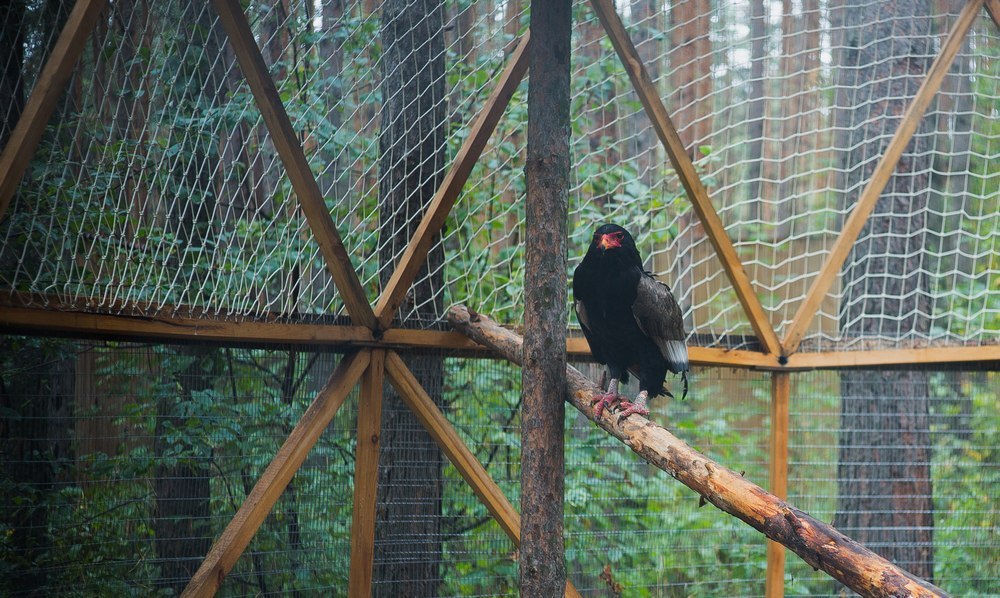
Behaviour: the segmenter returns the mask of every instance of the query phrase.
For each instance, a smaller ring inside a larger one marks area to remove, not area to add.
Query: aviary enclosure
[[[500,595],[517,593],[520,432],[520,368],[453,329],[446,318],[467,306],[514,331],[523,322],[525,236],[524,209],[529,37],[527,1],[269,1],[16,0],[1,10],[0,199],[0,383],[0,593],[7,595]],[[951,595],[1000,594],[1000,374],[1000,88],[999,2],[834,0],[718,2],[595,1],[574,5],[568,238],[570,271],[581,257],[596,223],[612,220],[634,231],[650,270],[672,286],[684,310],[693,369],[688,400],[655,399],[651,418],[712,459],[803,511],[784,511],[796,534],[824,522]],[[677,596],[824,595],[843,591],[822,562],[803,561],[699,496],[604,432],[629,431],[570,409],[566,416],[566,559],[570,594]],[[571,318],[568,357],[593,381],[601,376]]]

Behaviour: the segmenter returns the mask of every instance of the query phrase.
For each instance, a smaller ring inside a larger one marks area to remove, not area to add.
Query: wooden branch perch
[[[573,367],[567,367],[566,400],[607,432],[625,443],[641,456],[699,494],[721,510],[740,519],[755,529],[799,555],[808,564],[823,571],[861,595],[877,597],[904,596],[947,596],[942,590],[912,575],[826,524],[797,509],[734,472],[716,463],[694,450],[660,426],[640,416],[632,416],[619,426],[617,416],[607,413],[597,420],[591,407],[591,398],[601,390]],[[522,359],[522,341],[521,337],[463,306],[456,306],[449,311],[448,319],[456,329],[510,361],[520,364]]]

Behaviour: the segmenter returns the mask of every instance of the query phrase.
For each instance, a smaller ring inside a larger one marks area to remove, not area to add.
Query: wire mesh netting
[[[93,32],[1,229],[3,287],[20,305],[141,315],[178,314],[201,317],[314,319],[343,313],[341,301],[220,22],[209,4],[113,2]],[[620,2],[619,11],[780,336],[787,327],[964,3],[815,2],[798,3]],[[430,10],[418,3],[250,3],[247,12],[254,34],[369,299],[374,300],[494,84],[527,21],[526,1],[445,4]],[[997,184],[997,29],[984,12],[974,25],[862,235],[807,334],[808,348],[867,348],[916,344],[995,343],[1000,331]],[[582,253],[596,223],[613,219],[634,231],[649,268],[676,288],[695,344],[752,346],[751,328],[618,59],[590,7],[581,2],[574,12],[570,269]],[[447,303],[466,302],[509,323],[521,320],[526,96],[522,85],[497,128],[400,315],[407,326],[431,326]],[[64,3],[12,3],[3,30],[24,49],[6,57],[13,98],[5,115],[12,124],[66,15]]]
[[[4,416],[0,446],[4,462],[0,590],[6,595],[62,593],[86,595],[172,594],[182,589],[338,361],[336,354],[297,351],[57,341],[6,336],[2,374]],[[617,583],[627,595],[763,595],[764,539],[744,524],[699,501],[699,496],[648,464],[572,410],[566,417],[566,568],[583,595],[605,595]],[[378,517],[395,523],[376,532],[375,594],[392,596],[402,585],[424,584],[427,595],[516,595],[518,551],[398,399],[389,397],[384,408]],[[927,532],[924,556],[931,555],[934,581],[955,596],[997,593],[1000,514],[994,500],[1000,473],[997,456],[996,372],[924,372],[930,433],[922,445],[930,475],[927,485],[931,529],[894,529],[893,534]],[[357,402],[352,393],[223,584],[220,595],[345,594],[349,567]],[[693,373],[689,400],[655,399],[652,414],[705,454],[767,487],[770,385],[767,374],[706,368]],[[418,379],[438,379],[439,405],[515,507],[519,502],[520,432],[518,368],[500,361],[430,356],[406,359]],[[840,397],[843,373],[795,374],[792,383],[789,494],[792,503],[856,536],[865,532],[840,523],[850,513],[851,483],[864,479],[841,470],[851,450],[873,450],[859,440],[846,444]],[[792,555],[785,583],[789,595],[833,594],[836,586]],[[896,414],[886,398],[858,428],[871,430],[879,414]],[[901,481],[890,471],[879,471],[877,481],[887,488]],[[894,547],[872,535],[867,542],[876,552],[890,552]],[[582,363],[583,372],[596,378],[596,367]]]
[[[328,322],[346,312],[227,34],[211,2],[110,2],[88,40],[0,227],[0,304],[133,316]],[[171,595],[180,591],[341,357],[304,350],[84,342],[5,336],[2,340],[0,594]],[[965,2],[846,1],[673,3],[637,0],[615,4],[779,336],[785,332]],[[243,2],[251,30],[368,299],[374,302],[528,25],[527,2],[333,2]],[[789,492],[792,502],[957,595],[998,594],[997,372],[922,370],[794,374]],[[985,13],[978,17],[805,338],[806,350],[997,344],[1000,339],[1000,224],[997,26]],[[692,345],[756,348],[753,332],[631,84],[591,8],[581,1],[574,7],[569,270],[577,264],[596,224],[610,219],[633,230],[649,269],[675,287]],[[718,512],[573,413],[567,416],[566,536],[569,577],[588,595],[763,595],[764,543],[755,532]],[[404,583],[432,596],[516,594],[518,552],[398,399],[386,393],[378,501],[374,567],[376,594],[393,596]],[[527,86],[521,83],[398,314],[403,327],[438,327],[445,305],[464,302],[509,324],[522,321]],[[357,400],[351,395],[222,586],[222,595],[346,594],[350,550]],[[408,364],[512,502],[519,501],[519,371],[497,361],[423,353],[407,356]],[[696,448],[767,486],[768,373],[696,370],[689,402],[655,399],[652,412]],[[68,0],[8,3],[2,9],[0,144],[7,144],[73,3]],[[791,556],[784,581],[790,595],[836,594],[833,583]]]
[[[926,577],[953,595],[992,595],[1000,592],[1000,577],[995,540],[1000,524],[1000,510],[993,499],[1000,475],[996,436],[1000,421],[996,409],[997,371],[871,371],[854,372],[812,372],[793,375],[790,411],[788,501],[821,520],[834,523],[840,530],[911,571],[924,570]],[[837,592],[836,583],[792,555],[786,570],[786,595],[810,596]],[[869,392],[857,386],[859,375],[865,385],[891,380],[896,392],[886,392],[873,401]],[[900,410],[909,412],[911,422],[922,417],[923,432],[900,429]]]

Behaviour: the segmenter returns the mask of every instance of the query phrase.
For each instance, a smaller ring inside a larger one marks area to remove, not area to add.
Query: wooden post
[[[365,350],[344,358],[335,370],[326,385],[307,409],[231,521],[211,549],[203,562],[182,593],[183,597],[202,597],[214,595],[272,508],[364,371],[370,361],[370,351]]]
[[[698,493],[703,499],[793,551],[814,568],[820,569],[861,595],[877,597],[904,596],[926,597],[947,595],[939,588],[907,572],[824,523],[760,488],[742,475],[714,462],[696,451],[663,428],[641,416],[634,415],[619,424],[616,415],[608,411],[599,419],[594,416],[592,398],[603,391],[574,368],[567,367],[567,384],[559,394],[601,428],[624,443],[645,460]],[[526,358],[521,337],[478,314],[472,315],[464,306],[455,306],[448,313],[449,322],[459,330],[514,363],[522,364]]]
[[[560,394],[565,385],[566,364],[565,345],[567,323],[566,244],[567,236],[570,120],[569,115],[570,42],[572,4],[571,0],[531,0],[531,27],[533,38],[529,69],[535,75],[529,79],[526,178],[527,201],[526,212],[525,332],[524,348],[526,365],[522,372],[521,548],[520,553],[520,593],[525,596],[550,597],[563,595],[566,583],[563,530],[564,460],[564,425],[565,405]]]
[[[371,595],[376,516],[376,497],[378,474],[379,443],[381,434],[381,420],[385,355],[385,349],[376,349],[371,351],[371,360],[362,381],[358,411],[357,438],[351,535],[351,550],[348,595],[352,597],[366,597]]]
[[[785,372],[774,372],[772,376],[772,389],[770,413],[770,455],[769,472],[771,493],[784,501],[787,497],[787,482],[789,415],[790,373]],[[766,552],[767,560],[765,594],[766,598],[780,598],[784,596],[785,549],[781,544],[768,539]]]
[[[377,329],[377,320],[349,256],[336,229],[314,176],[256,42],[239,0],[212,0],[243,73],[249,85],[306,218],[347,311],[354,323],[373,329]]]
[[[107,5],[106,0],[79,0],[74,6],[47,60],[18,121],[0,155],[0,220],[4,216],[27,167],[33,156],[43,133],[74,66],[82,53],[84,45],[101,13]]]

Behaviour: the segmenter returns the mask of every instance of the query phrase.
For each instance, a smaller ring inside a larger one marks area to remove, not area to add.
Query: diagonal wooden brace
[[[371,352],[366,349],[344,358],[334,371],[327,383],[304,413],[258,481],[234,517],[210,550],[207,556],[182,593],[184,597],[214,596],[242,553],[297,471],[369,364]]]
[[[875,207],[882,192],[891,178],[902,155],[930,103],[948,72],[983,4],[983,0],[971,0],[963,9],[951,30],[946,41],[905,113],[896,132],[878,163],[820,270],[787,330],[782,343],[784,355],[789,355],[796,352],[819,306],[831,287]]]
[[[485,106],[470,131],[436,194],[429,204],[423,217],[378,300],[375,311],[381,329],[388,328],[427,255],[434,237],[442,228],[462,189],[511,99],[527,71],[530,45],[530,31],[522,37]]]
[[[17,188],[35,152],[60,95],[63,91],[74,66],[83,52],[83,47],[100,15],[107,5],[107,0],[81,0],[76,2],[47,60],[18,121],[0,156],[0,220],[4,217]]]
[[[767,352],[777,355],[781,353],[781,346],[775,331],[756,293],[731,240],[728,236],[706,190],[697,173],[640,57],[613,5],[612,0],[592,0],[591,4],[602,23],[632,82],[634,88],[698,216],[732,286],[759,340]]]
[[[389,351],[386,360],[386,373],[402,399],[429,433],[503,530],[516,546],[520,546],[520,516],[482,465],[462,440],[455,429],[435,404],[397,353]],[[580,594],[568,580],[565,595],[572,598]]]
[[[238,0],[213,0],[214,5],[255,99],[307,220],[346,308],[355,323],[374,330],[377,328],[377,321],[350,258],[333,222],[315,177],[312,172],[292,125]]]

